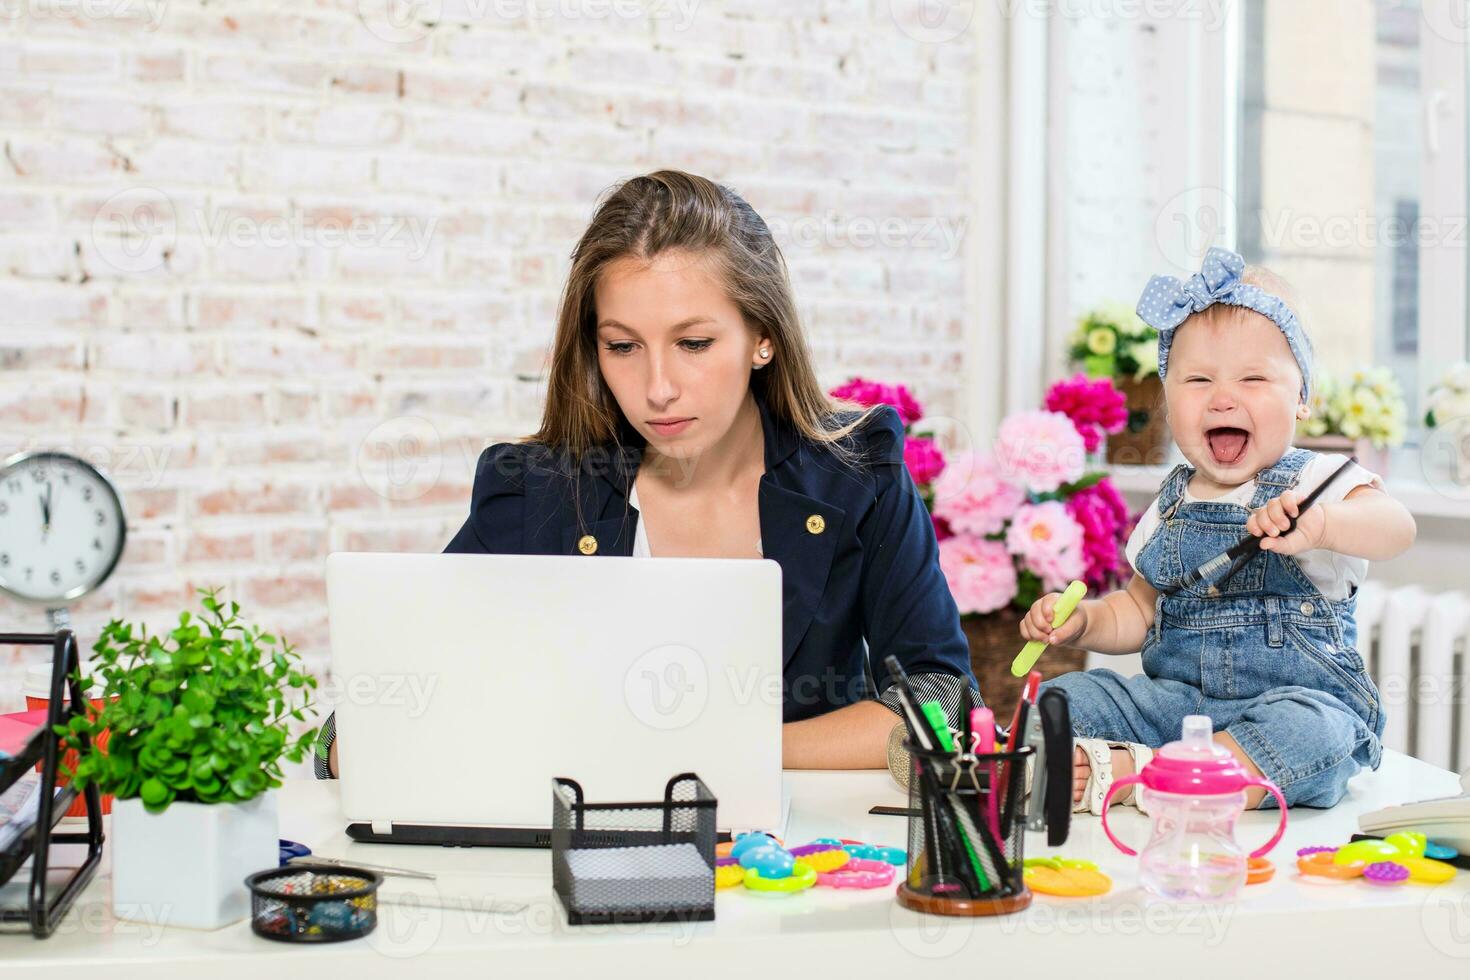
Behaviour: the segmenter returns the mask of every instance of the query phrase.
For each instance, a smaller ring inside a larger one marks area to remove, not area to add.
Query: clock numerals
[[[14,478],[7,480],[6,488],[13,493],[17,493],[22,491],[23,487],[21,480]]]
[[[53,569],[50,575],[50,580],[53,585],[59,585],[61,581],[61,575],[59,570]]]
[[[100,510],[95,511],[95,520],[97,525],[100,526],[105,523],[105,515],[103,511],[99,509]]]
[[[77,573],[80,574],[84,573],[86,569],[85,563],[80,559],[75,559],[74,565]]]
[[[92,487],[88,486],[83,488],[82,495],[84,501],[90,503],[93,498],[94,492]]]
[[[0,501],[0,516],[8,515],[8,502]]]
[[[92,544],[93,550],[97,551],[101,551],[103,546],[100,538],[94,538]]]
[[[0,568],[7,567],[10,565],[10,557],[8,553],[0,553]]]
[[[27,567],[25,570],[25,576],[27,581],[31,581],[33,578],[33,573],[34,569],[31,567]]]

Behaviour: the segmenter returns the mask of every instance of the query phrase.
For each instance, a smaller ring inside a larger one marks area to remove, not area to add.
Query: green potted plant
[[[1342,380],[1327,372],[1319,372],[1313,380],[1311,415],[1297,424],[1296,443],[1299,447],[1356,455],[1362,465],[1382,476],[1388,476],[1390,449],[1404,443],[1407,411],[1399,383],[1386,367],[1354,371]]]
[[[103,693],[100,708],[60,729],[70,747],[80,748],[78,735],[110,733],[106,748],[83,752],[70,776],[82,787],[92,782],[115,797],[111,831],[113,909],[117,917],[216,929],[248,914],[248,896],[242,883],[247,874],[276,865],[279,855],[275,790],[282,782],[281,760],[300,762],[312,746],[315,729],[292,735],[291,722],[305,722],[316,683],[288,642],[240,622],[236,602],[223,603],[214,589],[202,589],[203,616],[182,612],[177,627],[163,637],[115,619],[102,629],[82,683],[96,683]]]
[[[1158,373],[1158,332],[1139,318],[1132,308],[1120,303],[1105,303],[1082,315],[1069,341],[1069,357],[1092,379],[1110,378],[1125,397],[1129,420],[1122,431],[1108,435],[1107,458],[1108,463],[1155,465],[1163,463],[1168,451],[1168,432],[1162,409],[1163,393]]]

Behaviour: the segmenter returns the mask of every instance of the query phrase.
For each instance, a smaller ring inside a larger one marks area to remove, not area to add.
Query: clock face
[[[25,601],[60,606],[90,591],[108,577],[121,554],[125,537],[125,520],[120,500],[111,484],[93,467],[80,459],[61,453],[30,453],[12,458],[0,471],[0,588]]]

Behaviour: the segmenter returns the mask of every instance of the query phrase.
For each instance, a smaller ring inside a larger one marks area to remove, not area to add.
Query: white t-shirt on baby
[[[1368,560],[1323,549],[1313,549],[1293,556],[1303,571],[1327,599],[1344,600],[1353,586],[1360,585],[1366,576]],[[1355,463],[1316,499],[1313,506],[1340,501],[1357,486],[1370,485],[1382,491],[1383,483],[1379,476]],[[1130,565],[1137,571],[1137,557],[1143,546],[1161,525],[1157,496],[1141,517],[1124,548]],[[1337,454],[1317,454],[1304,465],[1296,490],[1303,495],[1320,485],[1346,458]],[[1248,507],[1255,494],[1256,482],[1251,480],[1218,497],[1203,502],[1185,489],[1184,502],[1233,503]]]

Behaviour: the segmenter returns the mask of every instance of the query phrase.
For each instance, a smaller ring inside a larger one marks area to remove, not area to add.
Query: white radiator
[[[1384,747],[1408,753],[1432,764],[1458,772],[1470,766],[1470,643],[1470,597],[1458,592],[1429,593],[1415,586],[1392,588],[1370,581],[1360,588],[1357,604],[1358,650],[1381,693],[1386,720],[1382,739]]]

